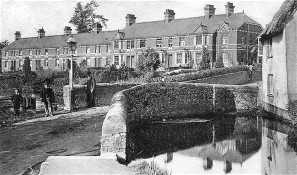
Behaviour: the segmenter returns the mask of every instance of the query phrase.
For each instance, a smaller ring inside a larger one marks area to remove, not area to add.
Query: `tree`
[[[215,66],[217,68],[223,68],[224,67],[223,58],[219,57],[221,58],[218,58]]]
[[[154,51],[153,49],[149,48],[147,48],[139,57],[138,61],[136,65],[136,66],[139,71],[143,71],[145,72],[150,71],[152,72],[159,68],[161,63],[159,59],[159,54]]]
[[[210,69],[210,56],[208,51],[207,48],[203,48],[202,59],[201,63],[200,61],[200,66],[203,70]]]
[[[31,74],[31,70],[30,61],[29,57],[27,57],[24,59],[23,70],[25,74],[25,77],[27,77]]]
[[[98,15],[94,12],[97,7],[99,6],[96,2],[95,0],[92,0],[84,6],[80,3],[82,2],[78,2],[75,8],[75,11],[73,16],[69,22],[75,26],[78,33],[86,33],[92,31],[93,27],[95,23],[95,20],[98,20],[102,25],[106,26],[106,22],[109,20],[105,18],[104,19],[103,15]]]

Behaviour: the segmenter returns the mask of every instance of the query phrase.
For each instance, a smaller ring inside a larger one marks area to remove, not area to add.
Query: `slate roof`
[[[45,48],[66,47],[66,43],[69,37],[70,36],[62,35],[55,35],[51,36],[46,36],[39,39],[38,37],[22,38],[19,39],[13,42],[9,45],[2,50],[24,49],[32,49]],[[97,34],[95,33],[85,33],[73,34],[73,36],[77,42],[78,45],[96,45],[100,44],[104,45],[106,44],[110,44],[110,41],[116,36],[117,32],[118,31],[103,31]]]
[[[235,13],[227,18],[225,14],[217,15],[212,16],[210,19],[206,19],[204,16],[198,17],[178,19],[173,20],[168,23],[163,22],[165,20],[148,22],[136,23],[130,26],[125,28],[121,31],[125,33],[125,38],[141,38],[158,37],[167,36],[184,35],[188,35],[194,33],[201,25],[206,26],[209,33],[213,33],[221,27],[225,22],[229,23],[229,28],[234,29],[238,28],[245,22],[261,25],[249,17],[244,13]]]
[[[285,0],[279,10],[277,11],[272,20],[266,27],[262,32],[260,36],[263,38],[268,37],[272,37],[277,35],[282,32],[286,25],[292,18],[296,12],[297,10],[297,0]]]

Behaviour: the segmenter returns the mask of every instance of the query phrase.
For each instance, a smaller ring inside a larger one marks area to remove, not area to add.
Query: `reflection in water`
[[[263,121],[262,138],[262,145],[263,143],[262,152],[262,174],[297,174],[297,166],[296,139],[297,137],[294,138],[294,134],[297,130],[281,124],[276,122],[268,121]]]
[[[228,173],[233,174],[242,174],[246,173],[251,174],[297,174],[297,156],[296,152],[297,144],[297,130],[281,124],[256,117],[252,118],[233,116],[224,116],[212,120],[188,123],[149,123],[139,126],[133,127],[128,134],[127,157],[130,160],[136,162],[140,160],[153,161],[172,172],[172,174],[205,174],[224,174]]]

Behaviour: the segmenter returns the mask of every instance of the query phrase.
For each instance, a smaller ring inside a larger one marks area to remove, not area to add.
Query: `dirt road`
[[[11,127],[0,128],[0,175],[10,175],[23,173],[28,168],[35,164],[45,161],[48,156],[55,155],[76,155],[74,156],[83,155],[100,155],[100,141],[102,124],[106,113],[109,107],[102,107],[100,108],[95,108],[67,114],[61,114],[57,117],[51,119],[47,118],[27,122]]]

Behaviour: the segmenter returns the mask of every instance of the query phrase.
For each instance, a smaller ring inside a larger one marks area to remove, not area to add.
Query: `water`
[[[160,167],[165,168],[173,174],[264,174],[297,174],[297,128],[293,128],[280,123],[263,119],[259,117],[222,116],[212,120],[198,122],[172,123],[161,122],[149,123],[134,127],[130,130],[131,132],[128,136],[128,158],[132,160],[131,165],[143,161],[151,162],[152,161]]]

